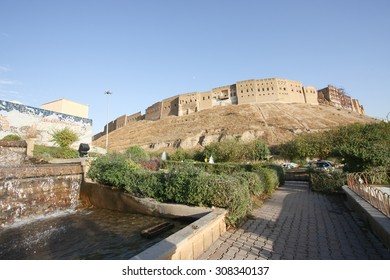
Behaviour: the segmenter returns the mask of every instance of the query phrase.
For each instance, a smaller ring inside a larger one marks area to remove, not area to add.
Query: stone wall
[[[178,114],[179,116],[184,115],[188,115],[199,111],[199,105],[200,93],[198,92],[192,92],[194,93],[183,94],[185,95],[180,95],[179,100],[179,109]]]
[[[162,104],[162,102],[158,102],[149,107],[145,110],[145,120],[157,120],[161,118]]]
[[[79,135],[79,142],[74,143],[74,147],[78,147],[80,143],[91,143],[92,139],[92,120],[42,109],[14,103],[0,100],[0,139],[9,134],[15,134],[25,139],[33,127],[36,134],[36,144],[53,145],[51,133],[56,130],[60,130],[68,127]]]
[[[44,164],[40,165],[10,166],[0,168],[0,225],[2,226],[13,223],[17,220],[30,218],[32,216],[46,214],[55,211],[75,208],[78,204],[80,187],[82,182],[83,174],[82,166],[79,164]]]
[[[305,103],[315,105],[319,105],[318,98],[318,96],[316,88],[311,86],[304,86],[303,89],[305,99]]]
[[[316,105],[325,104],[354,111],[364,115],[364,108],[355,100],[344,94],[340,96],[334,87],[324,89],[317,91],[315,87],[311,86],[303,86],[301,82],[292,80],[277,78],[267,78],[265,79],[255,79],[239,81],[234,84],[215,88],[209,91],[203,92],[194,92],[182,94],[172,97],[156,103],[146,109],[144,118],[141,119],[157,121],[155,120],[164,119],[170,116],[184,116],[212,108],[223,106],[249,104],[280,103],[303,104]],[[105,134],[99,133],[94,136],[94,141],[97,140]]]
[[[178,96],[173,96],[175,97],[168,98],[162,101],[161,115],[161,119],[162,118],[170,116],[177,116],[178,114],[179,104],[179,100]]]
[[[24,141],[8,141],[0,140],[0,167],[8,165],[18,165],[22,164],[25,160],[26,159],[27,143]]]
[[[359,101],[356,99],[352,99],[352,107],[353,109],[351,110],[360,114],[365,114],[365,113],[364,109],[362,105],[360,105]]]

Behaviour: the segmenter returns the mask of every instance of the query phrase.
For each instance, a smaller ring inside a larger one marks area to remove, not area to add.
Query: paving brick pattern
[[[352,260],[356,259],[371,260],[390,259],[390,252],[383,244],[365,225],[354,212],[346,207],[343,197],[339,195],[327,195],[314,192],[310,190],[306,182],[287,181],[285,185],[280,187],[263,206],[253,211],[251,217],[239,228],[233,231],[228,231],[223,235],[204,253],[197,259],[206,260],[260,260],[264,259],[279,260],[341,260],[345,259]]]

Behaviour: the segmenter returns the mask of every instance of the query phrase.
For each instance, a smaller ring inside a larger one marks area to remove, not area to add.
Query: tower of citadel
[[[133,121],[146,120],[150,120],[154,121],[171,116],[180,116],[187,115],[215,107],[222,106],[245,104],[270,103],[304,103],[314,105],[325,104],[364,114],[363,106],[360,105],[357,99],[353,99],[342,90],[330,85],[324,89],[318,90],[312,86],[303,86],[301,82],[292,80],[277,78],[267,78],[265,79],[254,79],[236,82],[235,84],[218,87],[206,92],[194,92],[177,95],[158,102],[147,108],[144,115],[139,112],[135,114],[122,116],[113,121],[108,124],[108,131],[110,132],[124,126]],[[94,136],[94,140],[98,139],[106,133],[107,126],[106,124],[104,131]]]

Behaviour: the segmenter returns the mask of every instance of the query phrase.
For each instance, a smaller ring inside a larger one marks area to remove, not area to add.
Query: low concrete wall
[[[60,164],[56,165],[46,164],[40,165],[32,165],[10,166],[0,168],[0,225],[2,226],[13,223],[17,219],[23,219],[32,216],[44,214],[58,210],[64,210],[77,206],[79,199],[79,192],[83,176],[82,168],[80,164]]]
[[[347,196],[347,201],[351,208],[353,208],[359,215],[369,226],[374,233],[383,241],[386,247],[390,249],[390,219],[388,218],[378,210],[346,186],[342,186],[343,190]]]
[[[286,171],[285,172],[285,180],[288,181],[310,181],[310,177],[309,173],[305,170],[297,170],[299,171],[293,170],[288,170]]]
[[[80,199],[98,208],[102,208],[130,213],[134,213],[169,218],[181,218],[198,219],[204,216],[208,213],[212,211],[212,209],[204,207],[194,207],[178,204],[161,203],[149,198],[138,198],[120,190],[114,189],[111,187],[95,183],[83,182],[80,191]]]
[[[133,258],[137,260],[146,259],[164,260],[171,259],[189,260],[196,259],[216,241],[226,230],[225,217],[227,211],[223,209],[219,209],[200,207],[194,207],[178,204],[161,203],[149,198],[138,198],[122,191],[111,188],[111,187],[89,182],[83,182],[80,192],[80,199],[96,207],[131,213],[137,213],[168,218],[175,218],[196,220],[196,221]]]
[[[225,220],[226,210],[222,209],[214,209],[213,211],[186,227],[163,240],[139,254],[133,257],[131,260],[195,260],[211,246],[222,234],[226,232],[226,227]]]

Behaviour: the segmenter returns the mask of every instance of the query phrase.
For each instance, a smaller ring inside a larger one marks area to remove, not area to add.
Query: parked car
[[[282,163],[281,166],[288,169],[297,168],[299,167],[299,165],[295,163],[291,162],[286,162],[288,163]]]
[[[320,160],[319,161],[315,161],[311,162],[308,163],[310,169],[311,168],[316,170],[325,171],[330,171],[334,170],[334,168],[330,161]]]

